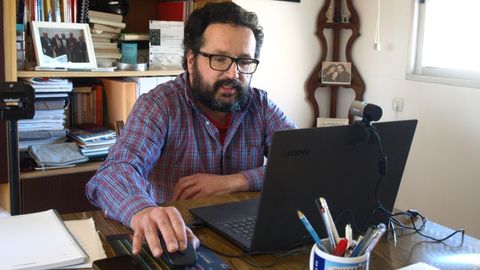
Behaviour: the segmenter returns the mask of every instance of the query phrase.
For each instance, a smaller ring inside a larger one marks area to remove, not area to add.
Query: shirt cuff
[[[263,166],[257,168],[241,172],[247,179],[249,187],[248,186],[249,191],[258,191],[262,189],[264,180],[265,171],[265,167]]]
[[[119,207],[116,208],[117,213],[112,213],[112,218],[119,221],[128,227],[130,227],[130,223],[131,219],[136,213],[145,208],[150,207],[156,207],[157,205],[150,198],[145,196],[135,195],[120,203]]]

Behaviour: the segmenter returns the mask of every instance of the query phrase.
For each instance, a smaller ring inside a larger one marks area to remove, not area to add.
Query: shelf
[[[35,71],[17,70],[17,78],[40,77],[71,77],[69,78],[78,77],[135,77],[158,76],[169,76],[181,74],[185,70],[179,69],[174,70],[157,70],[135,71],[125,71],[103,72],[81,71]]]
[[[36,178],[43,177],[72,174],[84,172],[95,171],[99,168],[101,162],[89,162],[85,163],[79,164],[73,167],[60,169],[54,169],[42,171],[34,171],[24,172],[20,174],[20,179],[23,180]]]

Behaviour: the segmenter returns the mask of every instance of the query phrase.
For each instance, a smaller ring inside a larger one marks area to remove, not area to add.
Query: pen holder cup
[[[324,270],[328,269],[343,270],[349,270],[353,269],[360,270],[369,270],[369,258],[370,254],[368,253],[361,256],[355,257],[344,257],[336,256],[322,251],[315,243],[311,250],[310,256],[310,260],[309,264],[310,266],[309,270]],[[322,240],[324,246],[329,246],[329,240],[327,239]]]

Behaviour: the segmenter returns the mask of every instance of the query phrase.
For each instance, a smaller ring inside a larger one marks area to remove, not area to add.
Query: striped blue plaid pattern
[[[278,107],[269,100],[265,91],[254,88],[250,89],[249,100],[244,108],[234,112],[231,124],[225,138],[224,144],[220,143],[218,130],[195,105],[191,98],[191,90],[187,81],[187,76],[185,73],[178,76],[175,80],[159,85],[147,94],[141,96],[135,104],[116,144],[111,147],[109,155],[97,172],[87,185],[87,196],[92,203],[104,210],[107,216],[128,225],[132,216],[141,209],[171,200],[176,182],[182,177],[198,173],[226,175],[240,172],[248,178],[250,190],[258,190],[262,187],[265,170],[264,159],[268,153],[274,131],[296,128],[295,126]]]

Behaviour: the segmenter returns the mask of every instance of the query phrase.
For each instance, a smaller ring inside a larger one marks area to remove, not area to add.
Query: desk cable
[[[394,213],[386,209],[385,209],[378,196],[379,192],[380,185],[384,177],[387,173],[387,158],[384,154],[382,143],[376,127],[370,124],[367,128],[368,128],[376,141],[378,145],[380,158],[379,159],[379,177],[376,184],[375,191],[375,199],[377,203],[377,208],[373,210],[369,218],[374,215],[377,210],[379,210],[383,213],[390,223],[395,225],[398,227],[392,231],[399,229],[406,229],[415,231],[418,234],[428,239],[438,242],[442,242],[450,238],[456,234],[460,232],[462,237],[461,240],[463,244],[465,229],[457,229],[450,234],[442,238],[437,238],[426,234],[422,232],[425,227],[427,221],[426,217],[416,210],[410,210]],[[407,216],[412,224],[408,225],[401,221],[396,218],[398,216]],[[417,227],[416,222],[415,223],[417,217],[419,217],[421,221],[420,226]]]

